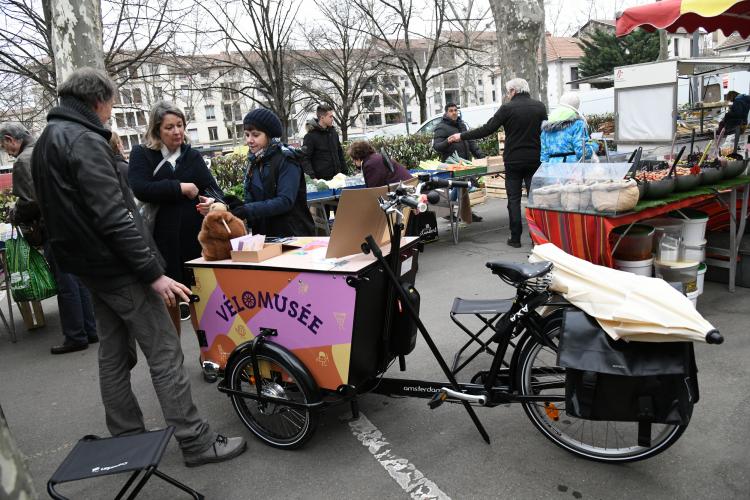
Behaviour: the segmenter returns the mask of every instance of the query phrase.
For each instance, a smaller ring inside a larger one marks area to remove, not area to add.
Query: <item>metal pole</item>
[[[406,134],[410,136],[409,126],[408,107],[408,103],[406,91],[404,88],[402,91],[402,104],[404,112],[404,117],[406,125]]]

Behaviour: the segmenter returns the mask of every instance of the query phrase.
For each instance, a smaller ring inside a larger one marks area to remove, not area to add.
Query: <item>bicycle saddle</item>
[[[545,275],[552,269],[552,262],[524,263],[514,263],[502,261],[493,261],[485,263],[492,273],[502,277],[513,283],[519,283]]]

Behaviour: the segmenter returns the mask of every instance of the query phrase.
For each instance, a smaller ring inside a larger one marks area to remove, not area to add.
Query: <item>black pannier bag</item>
[[[421,241],[427,243],[439,240],[438,239],[438,234],[436,213],[433,211],[426,211],[421,213],[417,213],[413,211],[410,215],[407,224],[405,235],[408,236],[415,236],[420,237]]]
[[[394,311],[392,323],[390,342],[390,352],[395,355],[406,355],[412,352],[416,346],[417,332],[418,327],[416,323],[409,314],[405,306],[400,303],[401,299],[398,295],[394,303]],[[401,283],[401,285],[406,292],[410,302],[416,312],[419,312],[420,306],[420,295],[411,283]]]
[[[566,413],[572,416],[592,420],[631,421],[646,424],[657,423],[686,425],[690,420],[693,405],[699,400],[697,374],[692,342],[669,342],[657,343],[614,340],[600,327],[594,318],[579,310],[565,310],[558,354],[558,365],[566,368]]]

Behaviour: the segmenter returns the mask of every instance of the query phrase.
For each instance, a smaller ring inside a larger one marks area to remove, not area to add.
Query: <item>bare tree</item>
[[[331,105],[335,111],[335,120],[341,130],[343,142],[348,139],[348,129],[362,112],[360,98],[366,87],[369,79],[379,69],[379,63],[366,32],[366,21],[354,7],[346,0],[315,0],[316,5],[326,21],[315,25],[305,31],[304,40],[309,50],[294,51],[297,62],[297,82],[300,89],[315,101]]]
[[[479,68],[487,68],[491,54],[481,48],[481,40],[491,24],[489,20],[489,7],[480,6],[475,0],[449,0],[448,5],[451,15],[448,20],[458,31],[461,37],[461,42],[464,46],[463,55],[469,63],[463,68],[461,85],[462,97],[461,105],[466,105],[469,101],[470,94],[476,102],[478,99],[476,83]]]
[[[384,67],[404,74],[411,84],[420,108],[420,121],[427,119],[428,94],[428,86],[431,81],[445,74],[454,72],[470,63],[465,59],[456,57],[459,51],[465,48],[462,44],[444,34],[448,16],[448,0],[429,0],[427,10],[432,17],[428,20],[430,35],[421,34],[423,21],[418,18],[419,12],[412,0],[351,0],[368,22],[368,31],[377,50],[382,54],[381,61]]]
[[[501,75],[502,81],[506,82],[515,77],[523,78],[528,81],[533,98],[544,98],[540,91],[542,84],[538,59],[540,44],[544,42],[544,13],[543,0],[489,0],[495,21],[500,60]],[[542,60],[542,65],[546,66],[546,61]]]
[[[251,80],[236,90],[257,104],[271,109],[281,120],[284,132],[281,140],[287,140],[293,110],[300,97],[295,91],[292,79],[294,72],[294,60],[291,52],[293,31],[299,6],[298,0],[215,0],[198,3],[213,23],[211,34],[219,37],[215,44],[224,47],[224,56],[214,58],[215,67],[229,69],[235,68],[247,73]],[[227,87],[219,85],[222,89]]]
[[[0,27],[0,75],[16,75],[26,82],[38,85],[41,91],[36,93],[38,98],[33,104],[38,112],[43,111],[56,97],[57,82],[73,68],[85,65],[103,67],[121,83],[125,83],[139,66],[156,55],[164,55],[178,32],[184,32],[180,22],[190,5],[171,7],[169,0],[130,0],[126,1],[110,0],[76,0],[74,12],[87,12],[86,19],[78,20],[82,16],[56,15],[56,10],[62,3],[56,0],[0,0],[0,8],[6,17]],[[76,26],[62,24],[65,19],[76,19]],[[57,36],[52,26],[53,18],[60,24]],[[56,42],[59,46],[57,55],[53,49]],[[69,37],[68,42],[63,42],[62,34]],[[63,64],[66,70],[58,70],[58,64]],[[91,36],[83,36],[84,31],[89,31]],[[60,39],[54,43],[53,37]]]

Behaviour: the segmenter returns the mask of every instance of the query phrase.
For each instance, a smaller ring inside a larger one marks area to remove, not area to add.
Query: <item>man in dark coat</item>
[[[729,109],[719,124],[719,132],[725,128],[727,134],[734,134],[737,128],[748,124],[748,117],[750,113],[750,96],[732,90],[725,95],[725,100],[732,103]]]
[[[243,438],[227,438],[217,434],[201,416],[192,399],[189,380],[183,364],[183,356],[178,336],[165,305],[172,305],[180,298],[187,302],[188,287],[164,275],[164,264],[140,216],[126,180],[117,166],[112,149],[108,143],[110,132],[104,126],[111,118],[116,87],[105,72],[91,68],[82,68],[72,73],[57,89],[61,104],[48,112],[47,126],[37,142],[32,158],[32,173],[36,195],[48,230],[51,246],[61,268],[80,277],[92,294],[100,338],[98,358],[100,387],[108,429],[114,436],[144,432],[146,428],[142,413],[132,389],[130,372],[137,362],[135,344],[136,340],[148,363],[153,384],[167,425],[173,425],[186,465],[194,466],[231,459],[242,453],[247,445]]]
[[[433,134],[433,148],[440,153],[441,161],[445,161],[448,157],[452,156],[455,151],[461,159],[470,160],[474,158],[483,158],[484,156],[477,146],[476,141],[468,140],[449,143],[448,138],[452,135],[468,131],[468,127],[459,115],[458,106],[454,103],[448,103],[445,107],[445,113],[441,121],[435,128]]]
[[[502,126],[505,130],[506,138],[503,156],[506,174],[505,180],[508,197],[507,203],[510,227],[510,237],[507,241],[508,245],[515,248],[521,248],[520,238],[522,233],[521,208],[522,184],[526,184],[527,194],[530,188],[532,177],[540,163],[541,143],[540,139],[542,122],[547,119],[546,107],[543,103],[530,97],[528,81],[516,77],[505,84],[509,101],[501,106],[495,114],[485,125],[467,132],[451,135],[448,140],[451,143],[482,138],[497,132]]]
[[[329,180],[339,173],[346,172],[346,166],[343,150],[336,130],[333,125],[334,121],[333,108],[326,104],[322,104],[317,107],[316,118],[309,120],[306,125],[308,132],[303,139],[303,147],[306,153],[306,158],[303,164],[303,171],[312,178]]]
[[[57,300],[61,326],[64,339],[62,344],[52,346],[50,350],[51,354],[63,354],[87,349],[88,345],[99,341],[90,293],[75,275],[63,272],[57,263],[46,237],[46,232],[39,205],[36,198],[31,169],[31,162],[34,144],[31,134],[20,123],[0,123],[0,146],[17,159],[13,167],[13,194],[18,198],[10,216],[11,222],[20,228],[30,244],[34,246],[44,246],[45,256],[54,275],[58,290]]]

